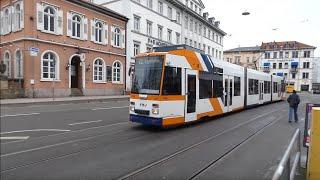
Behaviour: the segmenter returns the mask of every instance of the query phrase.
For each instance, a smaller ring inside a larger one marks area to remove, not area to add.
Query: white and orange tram
[[[155,48],[155,52],[141,54],[136,57],[135,70],[130,98],[130,121],[154,126],[167,127],[179,125],[200,120],[207,117],[212,117],[256,106],[281,100],[284,92],[284,78],[268,74],[240,66],[217,59],[213,59],[197,50],[185,45],[178,45],[176,46],[171,46]]]

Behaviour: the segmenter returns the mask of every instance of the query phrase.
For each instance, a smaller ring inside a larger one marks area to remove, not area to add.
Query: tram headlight
[[[152,104],[152,114],[157,115],[159,114],[159,105],[157,104]]]
[[[130,102],[130,111],[134,112],[135,110],[135,102]]]

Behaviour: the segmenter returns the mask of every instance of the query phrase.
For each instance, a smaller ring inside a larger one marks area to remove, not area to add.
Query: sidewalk
[[[9,99],[1,99],[0,102],[1,105],[7,105],[20,104],[37,103],[60,102],[84,102],[103,101],[121,100],[125,100],[129,99],[129,96],[127,95],[122,95],[118,96],[88,96],[68,97],[57,97],[53,99],[54,98],[29,98]]]

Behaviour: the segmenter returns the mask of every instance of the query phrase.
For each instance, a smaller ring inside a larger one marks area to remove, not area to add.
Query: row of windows
[[[299,51],[291,51],[291,56],[289,56],[290,52],[288,51],[282,52],[284,51],[275,51],[273,52],[272,53],[272,58],[275,59],[280,58],[278,59],[287,58],[297,58],[301,57],[306,58],[310,57],[310,51],[303,51],[303,52],[299,57]],[[265,59],[271,59],[271,52],[265,52]]]
[[[272,63],[272,68],[274,69],[278,69],[276,68],[281,69],[288,69],[289,67],[289,63],[287,62],[282,63],[282,62],[280,63]],[[302,68],[306,69],[310,68],[310,62],[303,62],[302,64]],[[293,66],[294,68],[296,67],[294,66]]]
[[[122,71],[123,73],[121,61],[117,61],[117,60],[113,62],[112,67],[106,65],[104,60],[100,58],[98,58],[93,61],[93,82],[108,82],[112,81],[112,83],[122,83]],[[55,52],[51,51],[46,51],[41,58],[41,79],[44,80],[59,80],[59,58],[57,54]]]
[[[0,13],[0,35],[5,35],[11,32],[15,32],[20,30],[24,28],[24,16],[23,9],[24,11],[23,1],[16,1],[12,6],[8,6],[2,9]]]
[[[11,71],[12,71],[11,54],[9,51],[5,51],[3,55],[3,61],[6,66],[6,68],[3,74],[7,76],[9,78],[14,78],[19,79],[23,78],[23,55],[21,50],[17,49],[14,54],[14,76],[11,75],[13,75]]]
[[[90,20],[90,27],[88,20],[85,15],[71,11],[67,12],[67,36],[77,39],[84,40],[88,40],[89,26],[91,31],[90,37],[91,41],[100,44],[104,44],[104,45],[108,44],[109,30],[107,23],[101,20],[95,18]],[[43,4],[37,3],[37,29],[43,32],[48,33],[59,35],[63,35],[63,12],[60,8],[55,6],[42,3]],[[125,46],[125,30],[119,27],[115,26],[111,26],[111,45],[115,47],[124,48]]]
[[[213,57],[221,59],[222,57],[222,51],[217,50],[219,49],[211,48],[210,46],[206,46],[206,44],[202,44],[202,47],[200,42],[199,44],[197,41],[192,41],[192,39],[185,38],[184,44],[190,45],[192,47],[197,48],[204,51],[207,54],[212,56]]]
[[[249,95],[252,95],[259,94],[259,80],[253,79],[249,79]],[[271,92],[271,82],[269,81],[264,81],[263,86],[263,90],[264,94],[270,94]],[[278,93],[278,84],[277,82],[273,82],[273,93]]]

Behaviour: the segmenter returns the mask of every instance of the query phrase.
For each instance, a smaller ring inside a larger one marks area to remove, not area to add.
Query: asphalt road
[[[14,106],[1,107],[1,136],[8,139],[1,139],[1,179],[143,179],[267,179],[271,177],[294,130],[301,127],[303,122],[287,124],[287,104],[282,102],[266,105],[215,119],[168,130],[163,130],[134,124],[128,121],[128,101],[110,101],[106,102],[79,103]],[[302,95],[303,102],[320,102],[320,96]],[[301,115],[300,119],[304,117],[304,109],[303,104],[299,109]]]

